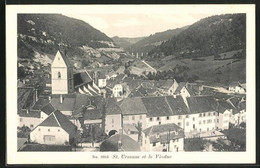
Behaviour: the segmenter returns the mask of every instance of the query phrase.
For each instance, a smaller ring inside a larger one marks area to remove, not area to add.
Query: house
[[[138,138],[139,132],[137,128],[135,128],[137,127],[131,124],[124,124],[123,127],[123,134],[127,135],[137,142],[139,142],[139,138],[138,140],[139,136]]]
[[[231,123],[237,126],[241,124],[242,122],[246,122],[246,102],[247,101],[244,100],[240,101],[237,105],[235,109],[234,107],[233,113],[231,119]]]
[[[105,126],[105,133],[109,134],[110,131],[114,131],[119,132],[120,129],[122,129],[122,112],[120,108],[117,104],[115,99],[113,98],[108,98],[106,104],[106,109]]]
[[[173,123],[169,124],[155,125],[145,129],[144,131],[145,135],[143,146],[145,146],[142,148],[146,151],[158,151],[163,152],[161,151],[176,152],[183,151],[184,149],[184,132],[182,128]]]
[[[146,116],[147,112],[146,108],[143,103],[141,98],[126,98],[119,102],[118,103],[118,104],[122,112],[123,122],[123,124],[131,124],[137,126],[138,126],[138,123],[141,123],[143,128],[144,127],[146,126]]]
[[[117,98],[118,97],[128,97],[128,96],[130,93],[129,86],[125,83],[120,83],[118,84],[117,84],[113,87],[112,92],[113,92],[113,96]]]
[[[173,95],[178,86],[178,84],[175,79],[173,80],[160,80],[157,82],[156,83],[157,86],[160,91],[161,92],[165,95]]]
[[[69,119],[58,110],[52,112],[47,118],[31,131],[30,136],[31,141],[34,142],[41,144],[53,144],[60,145],[71,144],[74,142],[77,131],[77,127],[71,122],[70,123]]]
[[[56,55],[53,61],[51,66],[51,70],[52,82],[51,81],[52,87],[52,94],[66,94],[73,93],[74,91],[74,84],[73,67],[65,54],[59,51],[57,51]]]
[[[120,66],[116,71],[117,74],[124,74],[125,68],[125,66]]]
[[[191,96],[189,92],[186,87],[187,83],[181,82],[178,84],[178,86],[175,91],[174,94],[175,95],[180,95],[184,98],[190,97]]]
[[[225,129],[229,129],[229,122],[231,121],[232,111],[233,113],[233,108],[232,104],[227,101],[223,100],[219,100],[221,101],[218,101],[218,105],[217,109],[218,115],[216,118],[217,119],[216,128],[219,129],[223,130]]]
[[[113,70],[112,70],[106,74],[106,79],[108,80],[112,78],[112,79],[116,77],[117,77],[117,73]]]
[[[119,134],[112,135],[112,136],[101,143],[100,147],[100,151],[104,152],[113,151],[130,152],[136,152],[141,151],[140,144],[128,136],[124,134],[119,133]]]
[[[40,110],[34,110],[26,109],[22,109],[18,114],[18,127],[21,127],[25,126],[29,127],[31,129],[35,128],[38,125],[45,119],[49,116],[48,115]]]
[[[218,123],[219,122],[216,117],[218,114],[216,110],[218,105],[215,99],[211,96],[195,96],[191,97],[188,97],[187,100],[188,107],[190,111],[190,114],[185,117],[184,121],[185,123],[184,128],[185,132],[192,132],[196,133],[197,132],[201,132],[213,130],[216,128],[216,123]]]
[[[246,93],[246,85],[245,84],[241,84],[238,82],[233,82],[229,85],[228,89],[230,92],[237,93]]]

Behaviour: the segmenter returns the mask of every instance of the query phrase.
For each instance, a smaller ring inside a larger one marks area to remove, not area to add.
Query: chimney
[[[49,103],[51,103],[51,96],[49,96]]]
[[[63,97],[64,96],[60,95],[60,102],[62,105],[63,101]]]
[[[35,100],[37,103],[38,99],[38,93],[36,88],[35,94],[35,98],[36,98]]]

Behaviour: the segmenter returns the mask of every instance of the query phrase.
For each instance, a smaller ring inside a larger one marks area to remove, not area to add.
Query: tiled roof
[[[113,98],[108,98],[106,104],[106,115],[120,114],[122,113],[120,108],[117,104],[115,99]]]
[[[139,143],[134,140],[128,136],[123,134],[118,134],[114,135],[109,138],[101,143],[100,147],[100,151],[118,151],[118,142],[120,138],[120,140],[122,145],[121,149],[123,150],[121,151],[140,151],[140,147]]]
[[[188,108],[184,102],[183,98],[180,96],[176,96],[176,98],[175,98],[172,96],[166,96],[166,99],[172,111],[173,115],[178,115],[189,114],[190,112]]]
[[[127,134],[129,130],[131,132],[138,133],[139,132],[135,126],[131,124],[123,124],[123,129]]]
[[[21,111],[20,109],[19,116],[21,117],[36,118],[40,118],[41,116],[41,111],[39,110],[30,110],[22,109]]]
[[[85,109],[83,113],[83,119],[86,120],[93,120],[102,119],[102,111],[98,109],[94,109],[88,110]]]
[[[86,72],[81,72],[74,74],[74,86],[76,87],[92,82],[93,80],[90,75]]]
[[[213,97],[217,99],[221,99],[226,100],[232,97],[232,96],[225,93],[219,92],[214,92],[214,93]]]
[[[175,90],[175,94],[179,94],[179,92],[180,92],[182,88],[186,86],[186,83],[184,82],[180,82],[178,85],[177,89]]]
[[[53,106],[52,107],[51,103],[49,103],[45,105],[41,110],[42,111],[48,115],[49,115],[55,110]]]
[[[233,104],[228,103],[230,102],[223,100],[222,100],[218,101],[217,113],[218,112],[222,113],[228,109],[233,109],[235,108],[231,105]]]
[[[241,101],[239,104],[239,108],[240,112],[241,110],[245,110],[246,108],[246,101]]]
[[[65,97],[63,94],[63,100],[61,104],[60,101],[60,97],[54,97],[51,99],[51,103],[54,108],[61,111],[73,111],[75,103],[75,98],[73,97]]]
[[[217,103],[215,99],[211,96],[195,96],[193,97],[188,97],[187,100],[189,108],[192,114],[193,113],[199,113],[212,111],[216,111],[217,107]]]
[[[39,98],[37,102],[36,100],[36,102],[33,106],[32,109],[36,110],[40,110],[46,105],[49,103],[49,99],[45,98]]]
[[[18,107],[17,107],[19,112],[22,109],[30,108],[28,107],[33,103],[34,97],[33,98],[34,94],[34,88],[30,87],[18,87],[17,103]]]
[[[184,138],[184,130],[175,124],[173,122],[172,124],[168,124],[158,125],[152,126],[148,128],[143,131],[147,137],[149,135],[150,143],[157,142],[161,142],[165,143],[170,140],[182,138]]]
[[[56,56],[58,53],[59,52],[65,63],[67,67],[72,67],[72,66],[68,58],[63,52],[59,51],[57,52]]]
[[[122,101],[119,106],[122,111],[122,114],[125,115],[131,115],[146,114],[147,112],[147,111],[143,103],[142,102],[141,98],[127,98],[123,100]]]
[[[60,127],[64,129],[68,134],[75,134],[76,132],[77,127],[64,115],[58,110],[57,110],[53,112],[40,124],[37,126],[54,127]]]
[[[228,100],[235,106],[233,107],[238,108],[239,104],[239,103],[241,100],[241,98],[239,97],[233,97],[229,99]]]
[[[147,111],[147,116],[150,117],[164,116],[168,116],[172,115],[172,112],[167,102],[166,101],[166,97],[144,97],[143,96],[142,101]]]

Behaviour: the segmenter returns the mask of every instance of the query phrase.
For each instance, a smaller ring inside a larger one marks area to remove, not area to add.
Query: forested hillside
[[[173,37],[169,40],[164,42],[160,45],[156,47],[149,52],[150,57],[154,58],[163,57],[169,55],[174,55],[179,57],[183,57],[187,58],[192,57],[198,57],[205,56],[214,55],[225,52],[240,49],[245,49],[246,43],[246,14],[227,14],[225,15],[220,15],[208,17],[201,20],[193,24],[188,28],[177,35]]]

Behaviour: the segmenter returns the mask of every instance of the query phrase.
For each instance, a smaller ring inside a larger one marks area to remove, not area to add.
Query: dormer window
[[[61,73],[59,71],[58,73],[58,79],[62,78],[61,77]]]

